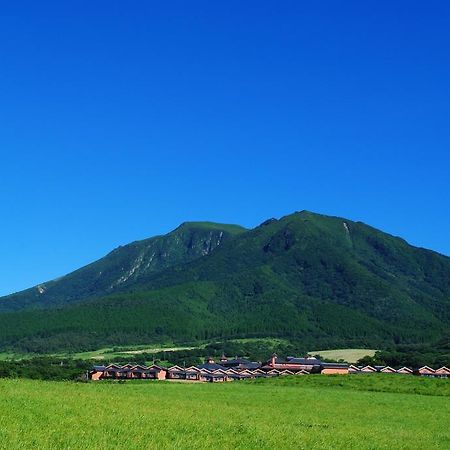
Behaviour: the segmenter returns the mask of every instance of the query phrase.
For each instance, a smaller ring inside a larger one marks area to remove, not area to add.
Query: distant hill
[[[0,299],[0,347],[39,351],[66,349],[77,350],[109,345],[173,341],[196,341],[236,337],[275,336],[301,341],[311,348],[374,347],[411,343],[428,343],[442,337],[450,328],[450,258],[431,251],[414,247],[404,241],[359,222],[302,211],[279,219],[271,219],[251,230],[232,225],[193,223],[184,224],[169,234],[120,247],[101,260],[55,281]]]

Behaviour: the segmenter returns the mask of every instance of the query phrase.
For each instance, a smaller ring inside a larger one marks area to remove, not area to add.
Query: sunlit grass
[[[372,349],[338,349],[334,350],[323,350],[311,351],[310,354],[315,355],[319,354],[323,358],[335,360],[343,360],[350,363],[356,363],[360,359],[366,356],[370,356],[371,357],[375,355],[376,350]]]
[[[441,448],[450,448],[450,400],[447,380],[425,380],[429,395],[420,395],[421,379],[411,377],[406,381],[411,392],[416,388],[416,393],[395,393],[396,385],[401,385],[406,377],[371,378],[367,377],[326,377],[319,375],[292,379],[269,380],[265,382],[238,382],[222,384],[189,384],[162,382],[90,383],[65,383],[18,380],[0,380],[0,448],[10,449],[53,448],[77,449],[98,448],[214,448],[325,448],[384,449]],[[367,391],[363,388],[366,381],[369,389],[374,388],[369,383],[377,383],[379,390],[387,390],[392,392]]]

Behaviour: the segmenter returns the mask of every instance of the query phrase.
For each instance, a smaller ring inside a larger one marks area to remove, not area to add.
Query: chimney
[[[277,354],[275,353],[273,353],[271,359],[271,363],[269,364],[273,367],[275,366],[276,362]]]

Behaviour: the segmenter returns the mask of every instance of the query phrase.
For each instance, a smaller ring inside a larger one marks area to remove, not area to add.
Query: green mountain
[[[166,235],[117,249],[102,260],[54,282],[0,300],[1,308],[17,311],[0,313],[0,346],[30,350],[85,349],[107,345],[173,341],[183,342],[235,337],[283,337],[302,342],[309,348],[320,348],[358,345],[377,348],[393,344],[429,343],[444,336],[450,325],[450,259],[431,251],[413,247],[403,240],[381,232],[362,223],[303,211],[278,219],[272,219],[249,231],[235,226],[211,224],[187,224]],[[152,254],[160,255],[153,266]]]
[[[236,225],[226,225],[209,222],[186,222],[173,231],[166,235],[135,242],[125,246],[120,246],[103,258],[70,274],[55,280],[41,284],[25,291],[5,297],[0,298],[0,312],[20,310],[26,308],[45,308],[59,306],[88,298],[104,296],[132,285],[137,285],[143,277],[155,274],[176,264],[185,263],[209,254],[217,247],[236,235],[245,231],[243,227]]]

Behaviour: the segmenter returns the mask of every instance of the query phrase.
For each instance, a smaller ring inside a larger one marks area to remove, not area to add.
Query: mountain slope
[[[61,278],[42,284],[30,289],[0,299],[0,312],[12,311],[29,307],[34,308],[59,306],[88,298],[93,298],[109,294],[121,289],[125,285],[139,282],[141,277],[157,273],[176,264],[188,262],[206,255],[235,235],[246,230],[242,227],[235,225],[218,224],[210,222],[187,222],[166,235],[135,242],[119,247],[101,259]]]
[[[272,219],[249,231],[235,233],[203,256],[198,253],[192,259],[175,258],[170,265],[151,271],[141,271],[114,288],[114,294],[103,298],[98,291],[83,302],[45,311],[28,311],[0,314],[0,345],[30,350],[90,348],[107,344],[125,344],[165,340],[188,341],[241,336],[283,336],[302,341],[312,347],[360,345],[378,348],[388,344],[431,342],[450,329],[450,259],[431,251],[412,247],[404,241],[358,222],[315,214],[304,211],[276,220]]]

